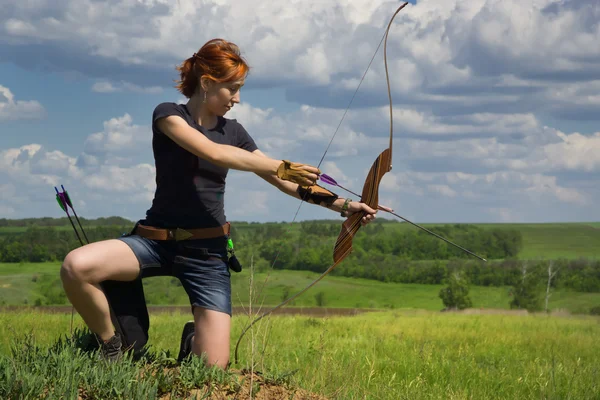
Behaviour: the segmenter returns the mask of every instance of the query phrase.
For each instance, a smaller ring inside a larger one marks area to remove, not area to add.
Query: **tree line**
[[[45,226],[59,227],[70,226],[69,218],[65,217],[58,218],[46,217],[34,218],[12,219],[0,218],[0,228],[7,227],[47,227]],[[124,218],[116,216],[109,217],[103,217],[92,219],[88,219],[84,217],[78,217],[84,227],[93,226],[121,226],[123,225],[132,224],[132,222]]]
[[[353,241],[353,252],[331,274],[341,276],[372,279],[387,282],[433,284],[443,284],[451,272],[461,267],[470,284],[484,286],[514,286],[522,279],[524,265],[531,279],[546,274],[549,262],[553,262],[555,270],[551,286],[585,292],[600,292],[600,261],[583,259],[543,261],[517,260],[516,256],[522,248],[522,238],[519,230],[482,228],[474,225],[452,224],[435,227],[431,230],[492,261],[484,263],[440,240],[419,230],[405,228],[405,224],[383,220],[376,221],[361,229]],[[232,234],[238,258],[246,267],[252,257],[255,268],[259,271],[271,268],[322,272],[332,263],[333,248],[340,230],[340,221],[321,221],[293,223],[253,223],[237,222],[232,224]],[[20,232],[0,231],[0,262],[31,262],[62,261],[68,252],[80,245],[70,226],[71,225],[32,225]],[[120,219],[119,224],[105,225],[96,221],[87,225],[82,221],[91,242],[122,236],[133,228],[133,222]]]

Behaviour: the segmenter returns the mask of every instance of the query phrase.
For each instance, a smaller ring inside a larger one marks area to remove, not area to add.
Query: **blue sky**
[[[179,1],[141,0],[137,1],[41,0],[34,2],[9,2],[0,17],[0,218],[62,216],[53,199],[55,184],[67,187],[81,216],[92,217],[119,215],[133,220],[143,218],[155,192],[150,120],[154,106],[164,101],[184,101],[174,88],[175,65],[190,56],[209,39],[221,36],[238,44],[253,69],[242,92],[242,102],[227,115],[243,124],[262,150],[273,157],[315,164],[321,157],[398,3],[380,0],[305,0],[300,8],[289,2],[254,1]],[[394,105],[394,169],[383,178],[379,201],[416,222],[532,222],[600,220],[600,125],[600,7],[595,0],[420,1],[406,7],[396,19],[388,40],[388,60]],[[390,123],[381,48],[327,155],[322,169],[359,193],[370,164],[385,147]],[[263,221],[291,221],[299,204],[252,174],[230,170],[226,194],[226,215],[232,220]],[[336,214],[315,206],[303,205],[298,219],[339,218]]]

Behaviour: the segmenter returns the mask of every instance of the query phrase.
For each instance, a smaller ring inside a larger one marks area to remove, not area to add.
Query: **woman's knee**
[[[91,272],[93,268],[87,257],[78,249],[76,249],[68,253],[61,266],[60,273],[61,280],[64,282],[71,282],[75,281],[82,282],[88,282],[91,276]]]
[[[225,369],[229,365],[231,317],[228,314],[207,309],[194,305],[195,331],[193,350],[196,355],[203,357],[206,365],[210,367],[215,366]]]
[[[67,254],[61,266],[60,275],[63,282],[71,282],[76,281],[96,284],[109,279],[124,281],[128,281],[136,279],[139,275],[140,269],[139,263],[135,255],[128,245],[119,240],[109,240],[102,242],[95,242],[76,249]]]
[[[217,367],[222,369],[226,369],[229,364],[229,350],[219,349],[211,348],[213,349],[206,349],[197,344],[196,346],[193,346],[193,350],[194,354],[202,359],[204,363],[207,367]]]

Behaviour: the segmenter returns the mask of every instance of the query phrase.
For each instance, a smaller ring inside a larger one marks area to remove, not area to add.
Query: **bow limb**
[[[380,154],[371,167],[364,184],[361,198],[361,202],[374,209],[378,209],[378,193],[381,180],[385,174],[391,170],[391,166],[392,156],[391,149],[386,149]],[[364,212],[358,212],[350,216],[343,224],[334,248],[334,262],[339,262],[349,254],[352,250],[352,240],[354,235],[360,228],[362,218],[367,214]]]

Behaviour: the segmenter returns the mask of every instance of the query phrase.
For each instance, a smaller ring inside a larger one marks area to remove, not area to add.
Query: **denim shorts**
[[[130,246],[140,263],[140,278],[159,276],[170,276],[177,277],[181,282],[189,298],[192,308],[196,306],[229,314],[231,317],[231,288],[227,249],[227,237],[222,237],[211,239],[203,239],[172,241],[161,241],[153,240],[134,234],[129,234],[118,238]]]

